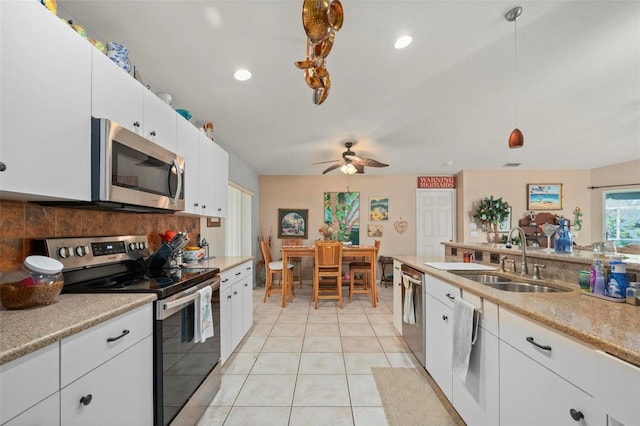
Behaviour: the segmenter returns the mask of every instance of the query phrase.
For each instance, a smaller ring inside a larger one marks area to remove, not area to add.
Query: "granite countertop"
[[[147,293],[120,293],[116,294],[61,294],[49,305],[20,310],[7,310],[0,305],[0,365],[28,354],[86,329],[156,300],[156,295]]]
[[[254,258],[251,256],[223,256],[219,257],[214,257],[207,260],[204,260],[197,263],[197,267],[212,268],[219,268],[221,273],[223,272],[248,261],[252,260]]]
[[[503,291],[463,278],[451,273],[426,266],[425,262],[434,261],[434,258],[411,256],[394,256],[395,259],[457,286],[528,318],[565,334],[635,365],[640,367],[640,307],[624,303],[616,303],[584,295],[578,285],[559,281],[543,280],[539,283],[565,289],[570,291],[551,293],[522,293]]]

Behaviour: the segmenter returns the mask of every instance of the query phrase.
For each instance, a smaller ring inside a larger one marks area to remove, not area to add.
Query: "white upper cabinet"
[[[180,115],[177,119],[177,154],[183,157],[185,161],[184,192],[185,196],[185,208],[184,213],[197,214],[201,214],[199,195],[200,189],[200,132]]]
[[[199,140],[200,150],[199,162],[200,174],[200,189],[199,194],[201,210],[201,215],[213,217],[217,216],[215,207],[216,203],[216,175],[215,171],[216,165],[217,145],[203,133],[200,132]]]
[[[92,65],[92,93],[91,114],[97,118],[108,118],[171,151],[176,153],[176,129],[177,113],[169,106],[99,51],[94,50]]]
[[[213,178],[215,183],[214,188],[214,195],[213,213],[208,212],[208,215],[216,217],[226,217],[227,213],[228,195],[229,154],[218,145],[214,143],[215,151],[214,175]]]
[[[0,172],[0,198],[39,199],[69,199],[89,201],[91,197],[90,179],[91,131],[91,51],[95,48],[37,1],[0,1],[0,85],[2,92],[0,111],[0,160],[6,169]]]
[[[92,69],[92,92],[91,115],[97,118],[107,118],[134,132],[143,135],[144,108],[143,101],[143,86],[103,54],[96,50],[93,52]]]

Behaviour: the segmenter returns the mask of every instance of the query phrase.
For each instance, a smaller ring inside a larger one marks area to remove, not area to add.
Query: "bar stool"
[[[387,287],[387,283],[393,283],[393,275],[386,276],[386,266],[389,265],[393,265],[393,258],[391,257],[383,256],[379,256],[379,260],[378,260],[381,266],[381,273],[380,284],[381,286],[384,282],[385,289]]]
[[[315,241],[315,259],[313,283],[313,297],[315,309],[317,309],[319,300],[322,299],[338,300],[339,306],[342,310],[343,305],[342,296],[342,253],[343,243],[334,241]],[[321,287],[320,280],[323,280]],[[330,280],[327,284],[327,279]]]
[[[288,260],[290,263],[294,264],[293,277],[293,281],[298,280],[301,289],[303,283],[302,266],[302,257],[289,257]],[[282,239],[282,246],[302,246],[302,239],[298,238],[292,238],[290,239]],[[297,273],[295,272],[297,268]]]
[[[278,293],[282,294],[284,304],[284,297],[289,296],[289,300],[292,301],[294,296],[293,287],[293,271],[294,265],[289,263],[288,263],[286,272],[288,276],[287,280],[290,284],[283,294],[282,288],[283,280],[280,280],[280,285],[273,285],[274,275],[283,273],[283,261],[272,261],[269,244],[266,240],[260,242],[265,264],[266,272],[265,293],[263,303],[265,303],[268,297],[273,293]]]
[[[375,248],[375,256],[368,262],[353,262],[349,264],[350,279],[349,302],[352,302],[352,298],[353,294],[371,294],[372,298],[372,304],[375,308],[377,302],[376,298],[377,296],[374,287],[376,284],[376,277],[371,277],[372,263],[376,261],[380,246],[380,240],[376,240],[374,244]],[[358,279],[355,278],[355,274],[360,274],[362,278]]]

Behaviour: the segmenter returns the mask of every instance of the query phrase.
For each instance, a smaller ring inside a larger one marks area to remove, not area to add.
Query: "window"
[[[252,194],[247,191],[238,188],[234,186],[228,186],[228,201],[227,216],[224,222],[225,226],[225,256],[252,256],[251,217],[251,212]]]
[[[640,191],[634,191],[618,191],[604,192],[604,221],[605,241],[614,241],[619,248],[631,244],[640,244]]]

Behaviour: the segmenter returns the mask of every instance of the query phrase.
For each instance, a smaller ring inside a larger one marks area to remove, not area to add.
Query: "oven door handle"
[[[163,308],[166,312],[166,310],[170,310],[180,306],[185,305],[193,301],[198,297],[199,297],[199,293],[200,292],[196,291],[187,296],[180,298],[170,302],[166,303],[163,304]]]

